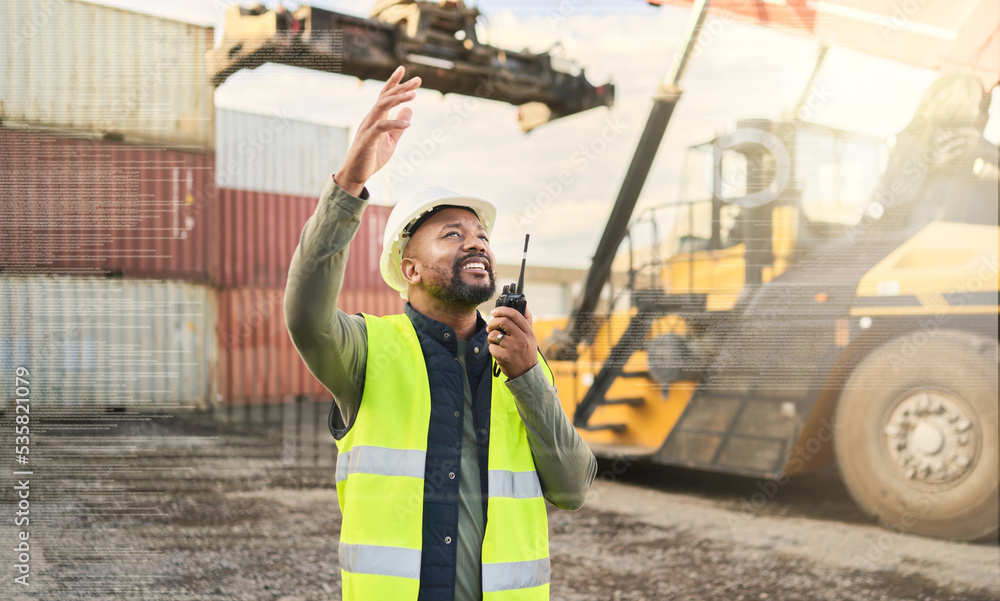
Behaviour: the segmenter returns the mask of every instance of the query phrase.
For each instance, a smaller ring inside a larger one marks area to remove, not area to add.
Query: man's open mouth
[[[464,272],[470,272],[476,274],[485,275],[489,275],[488,267],[488,263],[486,260],[479,258],[470,258],[463,262],[461,269]]]

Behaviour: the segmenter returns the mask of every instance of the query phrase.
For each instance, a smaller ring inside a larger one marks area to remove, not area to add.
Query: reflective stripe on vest
[[[542,497],[542,492],[537,475],[534,471],[526,472],[515,472],[507,470],[489,470],[488,481],[489,498],[503,497],[523,499],[528,498]]]
[[[419,587],[422,538],[423,484],[431,399],[426,367],[416,332],[408,318],[402,314],[381,318],[365,315],[368,343],[364,393],[354,425],[337,444],[339,451],[336,477],[339,503],[343,513],[340,556],[345,601],[416,601]],[[545,505],[523,423],[502,375],[492,380],[488,462],[487,525],[482,548],[482,582],[484,601],[547,601],[549,588],[548,532]],[[553,377],[539,354],[547,378],[551,384]]]
[[[348,572],[362,574],[370,574],[415,579],[419,579],[420,571],[421,554],[420,550],[392,547],[369,545],[339,543],[339,556],[342,569]]]
[[[547,601],[549,597],[549,567],[547,514],[525,429],[514,400],[500,376],[493,378],[488,465],[488,484],[487,527],[483,543],[483,601]],[[539,360],[548,381],[553,382],[551,373],[539,353]],[[512,529],[508,524],[518,524]]]
[[[347,479],[350,474],[360,473],[390,476],[402,476],[418,478],[423,478],[426,458],[426,452],[418,450],[406,450],[364,445],[356,445],[349,451],[338,455],[336,479],[338,483]]]
[[[531,588],[548,584],[550,579],[550,568],[549,557],[544,559],[515,562],[487,564],[483,565],[482,580],[483,593],[488,593]]]

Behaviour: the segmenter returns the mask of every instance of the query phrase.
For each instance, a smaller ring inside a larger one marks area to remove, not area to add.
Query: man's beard
[[[453,265],[451,280],[442,285],[436,284],[428,286],[427,290],[434,297],[444,303],[471,307],[475,307],[489,300],[493,297],[496,288],[494,275],[491,268],[487,267],[488,277],[488,283],[484,282],[471,285],[463,279],[462,270],[462,263],[471,258],[481,258],[485,266],[489,264],[486,255],[473,254],[456,259]]]

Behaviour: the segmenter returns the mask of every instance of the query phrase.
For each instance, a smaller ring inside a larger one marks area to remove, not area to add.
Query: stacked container
[[[282,299],[288,266],[305,222],[312,214],[323,186],[347,153],[347,130],[279,117],[216,110],[203,56],[213,43],[213,29],[73,0],[55,4],[38,1],[0,3],[0,46],[7,54],[0,68],[0,306],[0,370],[24,364],[46,388],[46,402],[61,408],[192,408],[331,400],[328,392],[306,371],[284,327]],[[352,247],[340,308],[382,314],[401,311],[403,301],[380,280],[377,263],[388,207],[370,206]],[[14,398],[11,379],[2,379],[4,401]]]
[[[336,167],[342,163],[348,147],[348,133],[345,128],[298,121],[279,114],[256,114],[219,109],[216,117],[218,209],[219,283],[220,396],[229,404],[279,404],[291,398],[305,398],[327,402],[333,401],[329,393],[307,370],[291,342],[284,324],[283,298],[288,269],[303,227],[316,208],[320,194]],[[380,315],[402,311],[402,299],[382,281],[378,267],[381,240],[390,208],[369,204],[351,247],[339,307],[350,313],[362,311]]]
[[[57,409],[64,415],[78,413],[82,418],[97,408],[124,408],[173,412],[193,408],[205,408],[215,389],[217,357],[216,328],[216,296],[213,287],[176,280],[123,279],[33,274],[0,277],[0,363],[5,374],[13,374],[16,367],[27,367],[33,408],[43,411]],[[13,377],[3,377],[5,402],[15,398]]]
[[[63,133],[68,132],[96,133],[132,142],[145,142],[204,152],[212,147],[214,95],[206,69],[205,53],[214,45],[213,29],[75,0],[0,2],[0,45],[5,59],[0,66],[0,109],[4,127],[25,126]]]
[[[0,203],[4,208],[4,226],[0,231],[0,264],[6,273],[53,273],[96,276],[124,276],[132,278],[178,279],[210,285],[217,277],[217,251],[214,247],[218,219],[212,155],[186,152],[146,145],[131,145],[99,140],[70,132],[56,135],[0,128]]]
[[[0,173],[0,369],[9,374],[15,365],[30,369],[34,409],[91,412],[97,407],[172,410],[207,407],[217,395],[217,312],[212,241],[214,222],[213,93],[202,59],[213,43],[212,29],[82,2],[0,2]],[[14,398],[13,378],[0,378],[4,403]]]

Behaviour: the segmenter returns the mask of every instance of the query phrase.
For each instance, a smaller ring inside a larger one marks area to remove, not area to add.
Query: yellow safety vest
[[[337,498],[343,515],[339,548],[344,601],[415,601],[418,595],[421,561],[424,472],[431,403],[429,381],[417,334],[406,314],[380,318],[364,314],[367,329],[368,347],[364,392],[355,424],[338,443]],[[488,476],[487,524],[482,549],[482,584],[484,601],[547,601],[549,597],[549,551],[546,509],[523,423],[502,375],[492,380]],[[538,356],[550,384],[553,380],[550,370]]]

